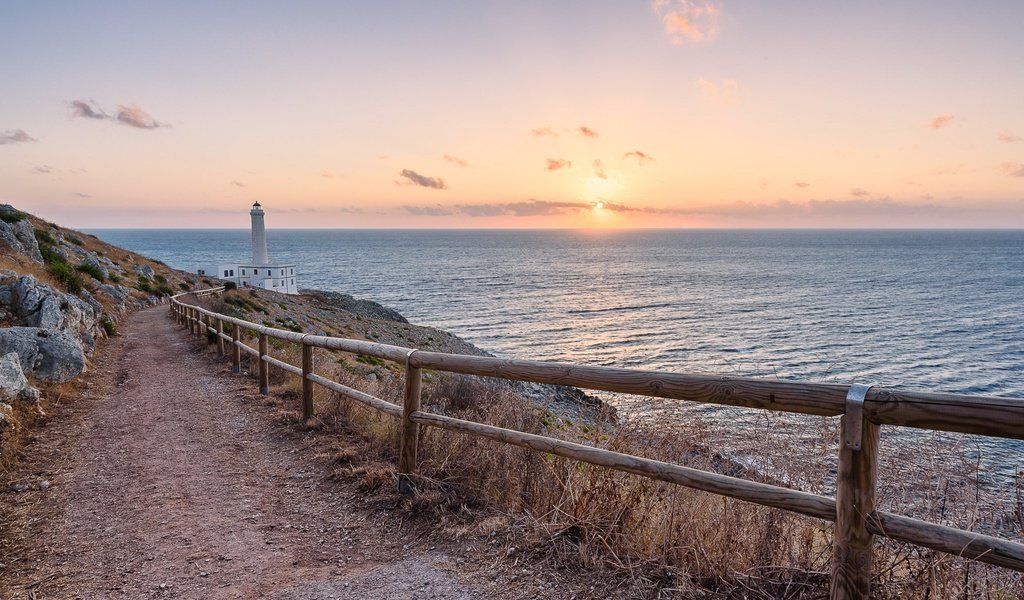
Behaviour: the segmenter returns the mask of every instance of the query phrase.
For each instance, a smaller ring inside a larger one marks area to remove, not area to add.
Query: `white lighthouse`
[[[273,264],[269,261],[264,218],[266,214],[259,202],[255,202],[250,210],[251,222],[251,262],[247,264],[234,264],[220,265],[207,269],[198,269],[198,274],[233,282],[240,287],[248,287],[259,288],[287,294],[298,294],[298,287],[296,283],[296,268],[294,264]]]
[[[253,205],[250,212],[251,218],[252,263],[255,265],[263,265],[269,263],[266,240],[264,217],[265,214],[258,200]]]

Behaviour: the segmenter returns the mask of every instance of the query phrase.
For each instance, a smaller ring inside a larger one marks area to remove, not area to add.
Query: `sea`
[[[680,372],[842,383],[856,382],[894,388],[1024,398],[1024,230],[269,230],[268,241],[272,261],[296,264],[300,288],[341,291],[395,308],[412,322],[446,329],[498,356]],[[249,230],[104,229],[87,231],[107,241],[185,270],[250,260]],[[967,444],[999,479],[1011,478],[1024,469],[1024,443],[968,436]],[[702,406],[684,407],[741,428],[758,426],[761,411]],[[615,398],[625,412],[643,413],[645,399]]]

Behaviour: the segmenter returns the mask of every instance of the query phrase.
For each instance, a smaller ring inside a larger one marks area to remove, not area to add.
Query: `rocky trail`
[[[201,344],[171,323],[163,306],[133,313],[97,356],[79,400],[60,408],[61,416],[36,433],[22,468],[0,493],[6,512],[0,533],[0,596],[7,598],[257,598],[292,599],[335,598],[431,598],[522,597],[480,573],[469,560],[404,530],[393,505],[370,508],[352,483],[329,478],[330,467],[310,455],[301,434],[286,435],[273,424],[251,382],[229,374],[225,363],[210,362],[192,346]]]

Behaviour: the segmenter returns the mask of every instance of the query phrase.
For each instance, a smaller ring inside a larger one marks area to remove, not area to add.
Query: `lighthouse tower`
[[[230,281],[241,287],[259,288],[285,294],[298,294],[298,288],[296,281],[296,265],[292,263],[281,263],[273,264],[269,261],[264,218],[265,214],[260,202],[255,202],[250,210],[251,222],[251,239],[252,249],[251,262],[244,264],[229,264],[217,265],[210,268],[201,268],[196,272],[200,275],[216,277],[221,280]]]
[[[255,265],[264,265],[269,263],[266,239],[264,216],[265,214],[259,202],[254,203],[250,212],[251,218],[252,263]]]

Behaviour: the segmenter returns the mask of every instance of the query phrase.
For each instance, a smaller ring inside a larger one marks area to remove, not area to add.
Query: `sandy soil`
[[[0,557],[0,596],[7,598],[423,598],[455,599],[505,596],[501,581],[468,580],[466,560],[394,532],[398,519],[385,508],[368,511],[353,484],[329,479],[329,469],[309,456],[301,435],[283,436],[272,424],[249,380],[228,376],[224,364],[212,364],[192,347],[199,343],[172,324],[163,306],[133,314],[101,352],[84,384],[83,396],[38,433],[22,469],[0,492],[6,511]],[[15,493],[14,483],[31,488]]]

